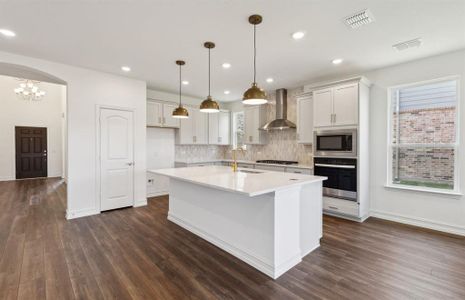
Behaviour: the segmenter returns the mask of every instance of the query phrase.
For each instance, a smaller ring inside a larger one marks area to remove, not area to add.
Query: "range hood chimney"
[[[269,122],[262,127],[261,130],[265,130],[267,131],[272,130],[276,130],[295,129],[296,125],[287,119],[287,90],[283,88],[276,90],[276,117],[273,121]]]

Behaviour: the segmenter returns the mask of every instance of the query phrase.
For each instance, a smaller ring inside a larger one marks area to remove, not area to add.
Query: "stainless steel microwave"
[[[323,156],[348,157],[357,157],[357,130],[354,129],[350,130],[336,130],[314,131],[314,156],[319,157]]]

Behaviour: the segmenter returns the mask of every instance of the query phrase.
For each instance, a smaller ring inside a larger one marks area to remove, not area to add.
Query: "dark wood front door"
[[[15,127],[16,151],[16,178],[19,179],[26,178],[47,177],[47,129],[39,127]]]

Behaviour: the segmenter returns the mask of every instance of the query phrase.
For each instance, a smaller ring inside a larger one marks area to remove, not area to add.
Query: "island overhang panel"
[[[285,174],[274,172],[262,172],[258,174],[233,174],[228,167],[199,167],[200,177],[194,176],[195,170],[170,169],[154,171],[158,174],[170,177],[169,211],[168,219],[219,247],[273,278],[277,278],[301,261],[303,257],[318,247],[322,232],[322,182],[325,178],[305,175],[293,176],[287,173],[283,179],[273,178]],[[277,184],[274,191],[269,191],[269,184],[264,186],[264,193],[255,187],[252,194],[258,194],[250,197],[251,186],[245,187],[247,179],[252,184],[266,179],[267,175],[269,180],[276,183],[290,179],[290,185]],[[213,178],[218,178],[220,187],[215,187]],[[242,186],[237,185],[236,182],[242,182]]]

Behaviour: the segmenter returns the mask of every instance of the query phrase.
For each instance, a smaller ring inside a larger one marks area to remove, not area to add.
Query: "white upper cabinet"
[[[208,144],[208,114],[200,111],[199,109],[189,109],[189,111],[192,111],[194,132],[194,144]]]
[[[180,126],[180,119],[174,118],[172,117],[172,113],[175,108],[178,106],[174,104],[163,104],[163,126],[166,127],[179,128]]]
[[[317,90],[313,92],[313,101],[314,105],[313,110],[313,117],[314,127],[328,126],[332,126],[333,106],[333,92],[331,88],[327,89]]]
[[[297,142],[303,144],[312,144],[313,140],[313,98],[309,95],[301,96],[297,98]]]
[[[176,136],[176,143],[179,144],[194,144],[194,116],[193,112],[190,108],[189,111],[189,118],[183,119],[180,120],[180,127],[178,131],[177,129]]]
[[[333,125],[354,125],[358,124],[358,83],[354,83],[335,87],[333,91],[333,111],[334,115],[333,120]]]
[[[177,105],[165,103],[153,101],[147,101],[147,108],[146,112],[147,116],[147,126],[152,127],[162,127],[179,128],[181,122],[177,119],[172,117],[172,112]]]
[[[244,143],[249,144],[266,144],[266,137],[265,132],[259,129],[259,128],[265,124],[266,120],[266,106],[262,105],[260,106],[246,106],[244,109],[244,120],[245,126]]]
[[[208,136],[209,138],[209,144],[218,145],[230,145],[230,113],[227,111],[221,111],[218,113],[212,113],[208,115],[209,120],[208,124],[209,132]]]
[[[176,143],[179,144],[191,145],[193,144],[204,145],[208,144],[208,114],[200,112],[200,110],[196,108],[188,107],[189,114],[189,118],[185,119],[181,119],[180,129],[176,133]]]
[[[157,102],[149,101],[147,103],[146,114],[146,118],[147,126],[162,126],[162,104]]]
[[[313,121],[314,127],[343,126],[358,125],[358,111],[359,97],[358,93],[359,85],[358,83],[349,83],[351,84],[340,85],[313,91]]]

